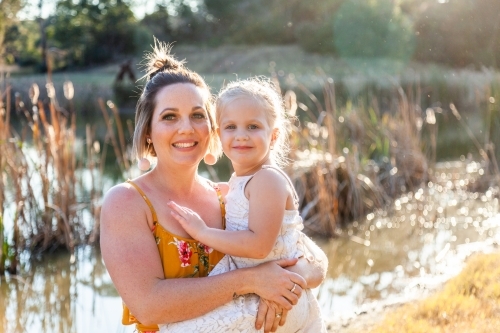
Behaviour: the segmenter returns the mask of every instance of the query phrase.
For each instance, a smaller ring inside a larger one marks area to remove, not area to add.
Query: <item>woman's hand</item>
[[[186,207],[181,206],[172,201],[166,203],[171,210],[171,214],[181,225],[188,234],[194,239],[200,240],[199,234],[204,230],[208,228],[206,224],[197,213],[190,209]]]
[[[258,330],[264,326],[264,332],[275,332],[279,326],[283,326],[285,324],[288,311],[279,307],[278,305],[269,301],[265,299],[261,298],[260,301],[256,320],[255,327]]]
[[[283,259],[265,263],[249,269],[252,273],[253,277],[253,284],[251,292],[257,294],[261,297],[276,304],[281,308],[287,310],[291,310],[293,306],[297,303],[307,282],[299,275],[284,268],[294,265],[298,259]]]

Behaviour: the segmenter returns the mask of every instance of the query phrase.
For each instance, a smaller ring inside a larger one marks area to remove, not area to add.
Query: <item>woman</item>
[[[254,267],[237,270],[211,277],[205,277],[223,255],[192,239],[173,217],[166,203],[172,201],[196,211],[211,228],[223,228],[224,207],[219,187],[197,174],[199,164],[205,156],[207,161],[221,154],[216,135],[210,91],[202,78],[169,55],[169,49],[165,44],[157,43],[152,53],[147,56],[148,79],[137,105],[133,150],[137,157],[154,156],[158,162],[152,170],[133,180],[113,187],[106,195],[101,210],[101,248],[104,261],[115,286],[124,302],[124,324],[137,323],[138,332],[157,331],[156,324],[180,321],[197,317],[230,301],[236,295],[254,293],[269,302],[261,302],[255,328],[274,332],[286,319],[286,314],[298,301],[303,289],[317,287],[326,274],[327,260],[323,252],[310,242],[315,260],[295,259],[271,262]],[[197,279],[185,279],[185,277],[204,277]],[[145,160],[141,159],[142,164],[148,164]]]

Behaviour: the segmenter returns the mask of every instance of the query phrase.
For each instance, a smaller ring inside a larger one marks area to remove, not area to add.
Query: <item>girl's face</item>
[[[151,122],[151,131],[150,135],[158,159],[158,163],[172,163],[186,165],[197,165],[206,153],[210,136],[210,123],[207,111],[205,107],[208,94],[200,88],[190,83],[178,83],[163,88],[157,93],[156,100],[156,106],[154,110]]]
[[[257,101],[250,97],[242,97],[234,100],[227,104],[219,117],[220,121],[218,131],[224,153],[231,161],[236,174],[240,176],[253,174],[261,168],[263,164],[270,164],[269,155],[273,138],[278,133],[267,120],[266,111]]]

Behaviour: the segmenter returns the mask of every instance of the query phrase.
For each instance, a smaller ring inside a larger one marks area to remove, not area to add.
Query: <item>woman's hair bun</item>
[[[155,36],[154,41],[153,51],[149,52],[146,52],[145,59],[143,65],[146,69],[146,77],[150,80],[157,74],[162,72],[169,71],[176,71],[184,68],[185,60],[179,60],[175,59],[171,53],[172,45],[158,40]]]

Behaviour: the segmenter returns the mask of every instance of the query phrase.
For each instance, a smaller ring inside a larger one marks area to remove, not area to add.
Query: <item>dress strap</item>
[[[222,195],[219,185],[213,182],[209,181],[210,185],[213,187],[217,194],[221,211],[222,219],[222,229],[225,229],[226,227],[226,219],[225,214],[226,216],[225,204]]]
[[[126,182],[132,185],[140,194],[150,209],[153,219],[153,224],[155,227],[158,223],[157,215],[155,210],[153,206],[150,201],[145,194],[140,188],[139,186],[129,179]],[[224,230],[226,226],[226,219],[225,217],[226,213],[225,209],[225,205],[220,188],[217,183],[209,182],[212,187],[213,187],[217,194],[221,211],[222,219],[222,226]]]
[[[129,179],[126,182],[132,185],[140,194],[145,201],[148,206],[149,207],[152,214],[153,220],[153,225],[156,226],[158,222],[157,215],[155,210],[153,206],[150,201],[145,194],[140,188],[140,187]]]
[[[263,164],[262,169],[272,169],[277,171],[283,175],[288,182],[290,186],[293,193],[294,203],[297,208],[299,207],[299,198],[294,186],[291,180],[287,174],[281,169],[280,168],[273,165],[264,165]]]

